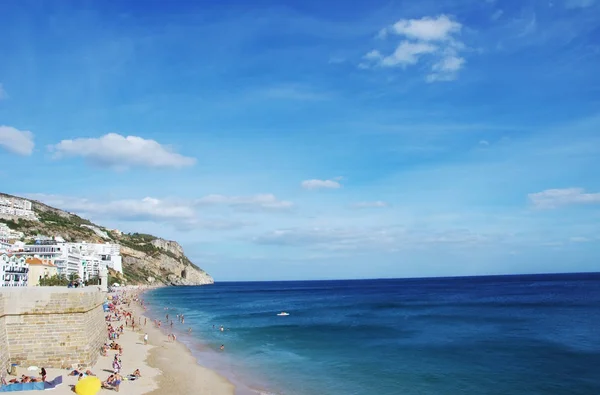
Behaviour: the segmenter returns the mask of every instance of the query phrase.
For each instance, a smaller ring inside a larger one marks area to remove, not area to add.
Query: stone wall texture
[[[9,367],[9,358],[8,345],[5,326],[4,303],[0,302],[0,377],[5,372],[6,372]],[[2,297],[0,293],[0,298]]]
[[[105,321],[102,305],[106,299],[106,294],[97,288],[71,289],[52,287],[37,287],[35,288],[0,288],[0,364],[5,370],[12,362],[25,367],[29,366],[66,368],[74,365],[87,366],[94,365],[100,354],[100,349],[107,338]]]

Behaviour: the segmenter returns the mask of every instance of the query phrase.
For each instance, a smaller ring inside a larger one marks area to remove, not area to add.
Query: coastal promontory
[[[211,276],[191,261],[185,254],[182,247],[175,241],[166,240],[156,236],[144,233],[126,233],[96,224],[74,213],[67,212],[35,200],[17,197],[0,193],[0,199],[25,199],[31,202],[33,214],[27,217],[12,215],[0,212],[0,222],[20,235],[21,241],[30,242],[40,237],[58,238],[68,242],[113,243],[120,245],[120,252],[122,259],[123,273],[108,271],[113,281],[130,285],[198,285],[211,284],[215,281]]]

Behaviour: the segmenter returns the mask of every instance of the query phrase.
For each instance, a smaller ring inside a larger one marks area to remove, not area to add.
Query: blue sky
[[[179,241],[192,260],[221,280],[357,278],[583,271],[600,271],[600,19],[600,0],[507,1],[498,0],[318,2],[314,1],[171,1],[3,1],[0,8],[0,191],[38,199],[124,231],[147,232]]]

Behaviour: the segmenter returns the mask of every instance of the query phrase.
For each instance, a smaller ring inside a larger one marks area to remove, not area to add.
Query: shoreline
[[[152,329],[165,339],[171,333],[177,335],[177,342],[181,347],[193,360],[196,365],[205,370],[217,376],[231,385],[234,389],[226,394],[235,395],[281,395],[285,392],[277,391],[275,392],[262,382],[250,384],[246,381],[244,377],[237,377],[234,371],[225,368],[221,365],[221,369],[213,364],[200,362],[208,360],[211,361],[218,360],[219,356],[211,354],[218,352],[205,343],[203,339],[189,333],[177,325],[178,323],[173,320],[176,325],[172,329],[166,325],[159,328],[154,325],[154,318],[158,319],[165,319],[164,314],[168,313],[171,319],[171,311],[163,310],[166,306],[158,304],[153,304],[149,307],[143,307],[138,303],[136,306],[136,312],[147,319],[152,322]],[[138,296],[145,301],[143,295],[148,292],[158,288],[164,288],[167,286],[151,286],[140,289]],[[150,317],[151,312],[158,316]],[[182,339],[191,339],[190,343]],[[151,394],[159,394],[159,392],[154,392]],[[169,344],[173,342],[164,341]]]
[[[138,368],[141,372],[142,376],[134,381],[124,378],[120,386],[120,392],[130,395],[167,395],[171,394],[194,395],[200,393],[210,395],[236,395],[236,386],[217,372],[199,364],[189,348],[181,341],[169,341],[166,335],[154,323],[140,303],[144,293],[152,288],[123,288],[106,295],[116,295],[120,298],[128,300],[128,304],[119,303],[116,307],[121,311],[130,312],[136,323],[135,330],[124,320],[106,322],[106,328],[110,322],[114,328],[123,325],[123,331],[115,341],[123,348],[123,354],[118,358],[122,360],[122,377],[130,374]],[[74,395],[72,388],[77,382],[79,377],[70,375],[72,369],[46,368],[48,381],[62,375],[62,384],[53,389],[56,395]],[[93,366],[84,366],[77,368],[84,371],[88,369],[103,382],[113,373],[112,360],[119,351],[109,350],[105,356],[100,355]],[[28,371],[27,366],[18,366],[16,378],[22,375],[38,377],[41,366]],[[148,345],[143,344],[144,333],[148,333]],[[115,391],[103,389],[97,394],[107,394]],[[16,376],[7,376],[8,380]],[[107,335],[105,342],[110,342]],[[146,318],[146,325],[142,324]]]
[[[156,378],[157,389],[147,394],[156,395],[172,393],[183,394],[194,394],[198,393],[220,395],[235,395],[235,385],[217,372],[200,365],[190,349],[183,343],[179,341],[169,341],[161,329],[154,326],[154,321],[142,307],[136,304],[132,309],[135,316],[144,318],[149,321],[146,326],[142,327],[143,331],[149,335],[149,345],[153,346],[146,360],[149,366],[156,368],[161,372]],[[143,295],[142,291],[139,296]]]
[[[135,306],[137,315],[147,318],[149,322],[147,328],[151,328],[154,334],[162,337],[163,339],[167,338],[170,333],[177,335],[177,339],[175,343],[189,356],[198,367],[226,382],[232,387],[231,392],[223,393],[219,392],[218,395],[224,394],[239,395],[282,395],[282,392],[274,392],[261,385],[250,385],[241,378],[237,377],[232,371],[223,371],[210,364],[203,364],[200,357],[194,351],[202,353],[202,357],[208,356],[208,358],[202,358],[202,360],[211,360],[211,356],[217,358],[217,355],[211,355],[211,348],[199,338],[192,335],[177,325],[178,324],[174,319],[175,327],[172,329],[163,322],[163,326],[159,328],[154,325],[154,318],[159,319],[165,319],[164,314],[168,313],[171,319],[171,312],[167,310],[162,311],[166,306],[154,304],[150,307],[142,307],[138,302]],[[163,286],[145,287],[137,296],[145,301],[143,295],[148,292],[157,288],[164,288]],[[192,338],[191,344],[179,339]],[[172,341],[164,340],[168,344],[174,344]],[[150,317],[152,312],[158,317]],[[152,392],[153,395],[159,394],[162,392]]]

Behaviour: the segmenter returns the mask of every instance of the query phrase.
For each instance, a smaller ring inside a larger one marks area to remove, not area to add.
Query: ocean
[[[462,394],[485,395],[600,395],[600,273],[591,274],[538,275],[379,280],[218,283],[212,286],[159,288],[144,295],[151,316],[164,319],[167,312],[174,318],[178,339],[188,345],[202,365],[219,371],[238,385],[240,394],[248,393],[248,388],[257,389],[264,393],[298,395],[441,395]],[[175,314],[185,314],[185,325],[178,324]],[[276,316],[281,311],[289,312],[289,316]]]

